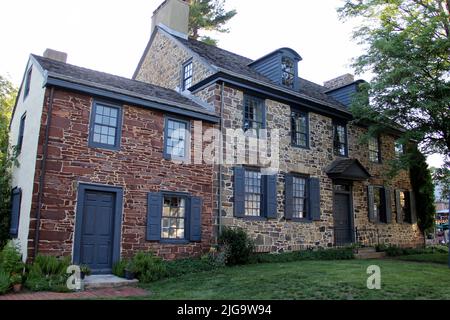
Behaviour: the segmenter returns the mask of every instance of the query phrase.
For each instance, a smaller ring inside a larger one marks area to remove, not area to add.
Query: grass
[[[448,254],[440,253],[426,253],[424,254],[417,254],[401,256],[397,257],[398,260],[407,261],[435,263],[447,265],[448,263]]]
[[[234,300],[273,299],[277,300],[312,299],[324,299],[328,300],[345,299],[369,300],[376,299],[400,300],[409,299],[450,299],[450,269],[445,265],[394,260],[350,260],[346,261],[306,261],[249,265],[204,272],[158,281],[142,287],[153,293],[143,299],[164,300],[197,300],[201,299],[210,300],[221,300],[225,299]],[[366,286],[368,275],[366,271],[369,265],[378,265],[381,269],[381,290],[369,290]]]

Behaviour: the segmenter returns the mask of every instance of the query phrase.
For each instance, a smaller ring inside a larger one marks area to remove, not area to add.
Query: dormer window
[[[294,61],[291,59],[287,57],[283,57],[282,60],[282,85],[292,88],[294,87],[295,74],[295,70]]]

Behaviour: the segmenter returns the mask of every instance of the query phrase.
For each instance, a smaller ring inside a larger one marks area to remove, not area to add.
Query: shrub
[[[232,229],[232,228],[225,227],[220,235],[219,240],[219,244],[226,253],[226,265],[236,265],[245,264],[249,262],[250,256],[254,249],[254,243],[249,237],[243,229],[239,228]]]
[[[309,260],[348,260],[354,258],[353,249],[351,248],[332,248],[334,249],[329,249],[309,250],[293,252],[279,253],[272,253],[256,254],[252,255],[250,262],[253,263],[281,263],[298,261]]]
[[[67,268],[70,264],[70,259],[68,258],[59,259],[52,256],[37,256],[33,264],[29,268],[29,272],[24,285],[31,290],[36,291],[68,291],[66,284],[67,279],[70,275],[66,273]]]
[[[17,246],[10,241],[4,247],[0,253],[0,266],[4,271],[10,275],[14,273],[22,273],[25,265],[22,261],[22,257]]]
[[[4,294],[8,292],[9,291],[11,287],[11,283],[9,274],[5,271],[1,269],[0,270],[0,294]]]
[[[128,263],[128,260],[121,260],[119,261],[113,265],[112,272],[115,275],[119,277],[124,277],[125,275],[125,269]]]
[[[152,253],[138,252],[131,261],[133,271],[138,280],[143,283],[147,283],[161,279],[167,275],[167,271],[166,266],[161,258],[156,256]]]

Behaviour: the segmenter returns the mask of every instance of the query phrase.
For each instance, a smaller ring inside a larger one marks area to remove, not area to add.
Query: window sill
[[[241,217],[239,218],[243,220],[256,221],[265,221],[269,220],[265,217],[259,216],[243,216],[245,217]]]
[[[159,243],[164,244],[188,244],[191,242],[187,240],[173,240],[167,239],[163,239],[159,241]]]
[[[291,147],[298,149],[309,150],[310,150],[312,149],[308,146],[304,146],[298,145],[291,143]]]
[[[118,151],[120,150],[120,146],[116,146],[106,145],[94,143],[92,143],[92,142],[88,144],[88,147],[94,149],[100,149],[112,151]]]
[[[302,223],[309,224],[313,223],[313,220],[306,218],[292,218],[294,219],[287,220],[285,221],[289,221],[297,223]]]

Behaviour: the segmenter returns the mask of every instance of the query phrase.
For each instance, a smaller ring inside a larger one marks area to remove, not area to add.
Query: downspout
[[[221,87],[221,95],[220,118],[220,134],[221,140],[220,138],[219,165],[219,174],[218,181],[219,179],[218,194],[219,197],[218,202],[218,237],[222,232],[222,200],[223,168],[223,150],[224,146],[223,139],[224,135],[223,134],[223,122],[224,100],[224,82],[222,82]]]
[[[41,170],[39,178],[38,197],[38,203],[36,215],[35,235],[34,252],[34,258],[36,258],[38,254],[38,249],[40,237],[40,224],[41,210],[43,198],[43,191],[45,179],[46,162],[48,154],[48,149],[49,133],[51,125],[52,115],[53,102],[54,92],[54,87],[52,87],[50,92],[49,103],[47,113],[47,121],[44,140],[42,161],[41,164]]]

